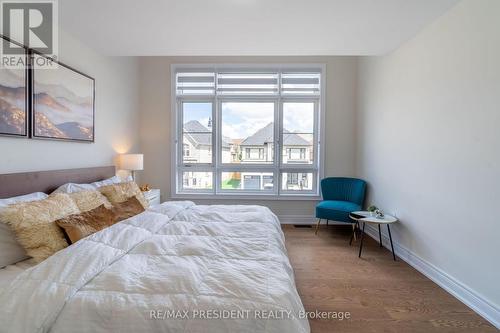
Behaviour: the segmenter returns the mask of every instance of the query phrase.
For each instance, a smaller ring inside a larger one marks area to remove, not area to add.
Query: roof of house
[[[212,132],[198,121],[196,120],[192,120],[184,124],[184,130],[187,135],[193,140],[193,144],[198,145],[211,145]],[[229,143],[227,138],[223,137],[222,142],[222,147],[229,147]]]
[[[248,137],[241,142],[241,145],[257,146],[262,145],[266,143],[270,143],[274,142],[274,125],[272,121],[271,123],[260,129],[254,134]],[[283,145],[292,146],[308,146],[312,144],[299,135],[294,133],[292,133],[285,129],[283,129],[284,133],[283,138]]]
[[[184,130],[188,132],[204,132],[211,133],[211,131],[200,123],[200,122],[196,120],[192,120],[184,124]]]

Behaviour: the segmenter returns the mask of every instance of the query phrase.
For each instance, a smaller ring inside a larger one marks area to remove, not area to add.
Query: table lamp
[[[135,182],[135,171],[143,170],[143,154],[123,154],[119,156],[119,168],[122,170],[126,170],[131,171],[132,177]]]

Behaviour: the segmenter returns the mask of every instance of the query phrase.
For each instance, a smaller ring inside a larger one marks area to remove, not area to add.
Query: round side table
[[[366,223],[377,224],[379,233],[379,242],[381,248],[382,246],[381,225],[387,225],[387,227],[391,248],[392,253],[394,261],[396,261],[391,233],[390,228],[390,224],[398,222],[398,220],[396,217],[386,214],[383,218],[379,218],[370,215],[370,212],[366,211],[356,211],[349,214],[350,218],[358,223],[363,223],[361,230],[361,238],[359,252],[358,257],[361,257],[362,249],[363,245],[364,231]],[[351,244],[353,235],[351,238]]]

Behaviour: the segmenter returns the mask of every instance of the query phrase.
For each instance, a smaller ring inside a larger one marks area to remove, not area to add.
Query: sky
[[[199,103],[183,103],[183,122],[186,123],[192,120],[196,120],[200,122],[203,126],[207,127],[209,119],[212,117],[212,103],[203,103],[197,102]]]
[[[234,139],[244,139],[253,134],[270,123],[274,121],[274,103],[266,102],[223,102],[221,111],[222,117],[222,135]],[[300,133],[312,133],[314,121],[314,103],[284,103],[283,110],[284,117],[283,118],[284,128],[291,132]],[[197,120],[206,127],[211,116],[212,103],[184,103],[184,123],[193,120]]]

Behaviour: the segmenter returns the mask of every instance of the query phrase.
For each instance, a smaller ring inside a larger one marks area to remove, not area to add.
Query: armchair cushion
[[[316,217],[318,218],[331,220],[335,221],[346,222],[353,222],[349,217],[349,213],[355,211],[361,210],[361,205],[354,203],[346,201],[326,200],[319,203],[316,207]]]

